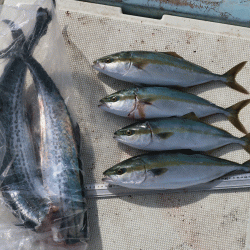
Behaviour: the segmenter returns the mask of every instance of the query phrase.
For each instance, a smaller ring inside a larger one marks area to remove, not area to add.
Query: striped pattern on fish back
[[[18,216],[22,217],[23,221],[32,219],[30,223],[35,223],[39,221],[41,217],[46,215],[48,211],[48,208],[40,211],[36,207],[46,207],[45,202],[38,194],[42,192],[42,184],[40,180],[38,182],[36,165],[31,137],[24,113],[23,92],[24,79],[26,71],[26,66],[21,59],[13,59],[5,68],[6,70],[4,75],[2,76],[0,84],[1,97],[1,114],[0,119],[5,130],[7,148],[1,172],[13,161],[11,168],[8,173],[8,175],[2,184],[3,196],[7,199],[7,203],[15,210],[19,210]]]
[[[28,58],[26,62],[32,74],[38,94],[38,99],[40,114],[40,135],[41,139],[40,148],[40,152],[41,166],[45,189],[46,189],[54,206],[58,208],[58,213],[54,214],[55,218],[61,219],[60,232],[66,237],[79,238],[82,236],[80,230],[84,221],[86,206],[83,197],[79,174],[79,167],[77,155],[77,149],[74,137],[71,121],[65,104],[55,84],[42,67],[34,58]]]

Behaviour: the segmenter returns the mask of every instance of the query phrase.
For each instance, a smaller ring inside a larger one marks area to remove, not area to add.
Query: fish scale
[[[248,91],[236,82],[235,78],[237,74],[244,66],[247,62],[242,62],[224,74],[222,75],[215,74],[200,66],[186,60],[174,52],[161,52],[139,51],[125,51],[117,53],[111,55],[105,56],[95,61],[93,67],[97,70],[107,75],[120,80],[131,82],[137,85],[166,86],[176,86],[185,88],[213,81],[219,81],[225,84],[231,88],[243,93],[248,94]]]
[[[123,186],[128,188],[139,189],[150,189],[154,190],[175,189],[188,187],[208,182],[218,178],[228,173],[235,171],[239,171],[250,172],[250,161],[243,163],[245,164],[240,164],[211,156],[199,154],[189,154],[166,152],[165,153],[151,154],[147,154],[133,157],[117,164],[104,172],[105,178],[102,180],[111,184]]]
[[[51,19],[47,9],[39,8],[37,12],[35,27],[30,37],[25,42],[25,37],[22,31],[12,22],[8,20],[3,21],[10,26],[13,38],[18,40],[17,47],[14,41],[8,48],[0,53],[1,58],[10,57],[11,59],[5,67],[0,80],[1,104],[1,109],[0,120],[2,123],[5,131],[7,146],[6,152],[1,170],[2,174],[11,163],[11,166],[7,176],[3,181],[1,188],[2,194],[7,205],[11,207],[13,214],[18,217],[24,226],[30,227],[40,231],[44,230],[43,225],[50,210],[50,202],[43,187],[41,179],[38,176],[37,166],[32,138],[25,113],[25,108],[23,94],[25,80],[24,82],[27,67],[21,58],[19,58],[19,54],[24,53],[30,53],[41,37],[46,33],[47,27]]]
[[[5,73],[1,78],[0,87],[5,85],[4,89],[8,88],[8,92],[3,92],[1,93],[4,99],[0,119],[5,129],[7,144],[7,149],[2,168],[2,172],[14,158],[14,160],[10,169],[7,177],[2,183],[3,197],[11,204],[12,208],[16,209],[15,214],[22,218],[24,222],[31,224],[39,225],[43,219],[47,214],[49,210],[48,201],[44,200],[45,197],[41,197],[42,192],[43,189],[41,181],[38,180],[36,172],[36,164],[34,156],[34,150],[26,119],[25,119],[24,114],[23,91],[26,68],[25,64],[19,59],[15,59],[12,63],[7,65]],[[13,75],[13,69],[20,73]],[[20,216],[17,211],[22,211]],[[41,210],[36,208],[41,206]],[[12,195],[16,193],[19,195]]]
[[[83,197],[79,174],[80,170],[77,155],[77,149],[74,137],[71,121],[65,104],[54,82],[38,62],[32,56],[24,59],[33,77],[35,86],[37,90],[40,115],[40,121],[39,125],[41,142],[40,143],[40,164],[42,171],[43,178],[45,186],[53,205],[58,211],[53,214],[56,221],[54,224],[54,240],[59,241],[63,239],[69,243],[74,243],[87,238],[86,206],[86,202]]]
[[[105,97],[99,101],[102,103],[98,106],[103,110],[125,117],[139,119],[143,120],[144,119],[160,118],[185,115],[191,112],[194,112],[196,116],[200,118],[209,116],[215,114],[222,114],[227,117],[230,122],[243,133],[248,133],[239,119],[239,113],[244,107],[250,103],[249,99],[237,103],[225,109],[214,104],[202,98],[192,94],[164,87],[139,87],[137,88],[133,88],[122,90]]]
[[[123,128],[115,132],[114,137],[116,140],[130,146],[140,149],[155,151],[169,150],[188,149],[199,151],[209,151],[233,143],[241,145],[246,151],[250,153],[250,134],[246,135],[245,137],[239,138],[232,135],[226,131],[200,121],[195,115],[191,113],[183,117],[174,117],[159,119],[154,119],[143,122],[136,123]]]

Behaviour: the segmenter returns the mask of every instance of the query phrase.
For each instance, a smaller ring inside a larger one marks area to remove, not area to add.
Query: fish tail
[[[242,164],[242,166],[246,169],[243,169],[247,172],[250,172],[250,160],[247,161]]]
[[[12,21],[5,19],[6,20],[2,20],[2,22],[6,23],[9,27],[11,31],[12,37],[14,41],[10,44],[7,48],[0,51],[0,58],[9,58],[17,56],[18,53],[17,53],[22,47],[22,46],[25,42],[25,37],[23,31]]]
[[[242,123],[240,122],[239,117],[239,113],[244,107],[250,103],[250,99],[248,99],[239,102],[226,109],[230,114],[228,116],[229,121],[234,125],[237,129],[246,134],[248,133]]]
[[[250,153],[250,133],[245,136],[241,138],[245,143],[243,145],[244,149],[249,153]]]
[[[226,77],[227,81],[224,83],[231,88],[236,90],[240,92],[245,94],[249,94],[249,92],[243,87],[237,83],[235,79],[238,72],[244,67],[247,62],[248,61],[245,61],[237,65],[224,74],[223,77]]]
[[[9,29],[10,27],[12,37],[14,41],[5,49],[0,51],[0,58],[9,58],[18,57],[23,58],[29,56],[32,52],[32,50],[42,36],[46,34],[48,26],[52,18],[51,14],[45,7],[45,9],[40,7],[37,11],[36,22],[34,29],[32,33],[28,38],[26,42],[26,40],[25,36],[21,28],[12,21],[7,19],[1,21],[8,25]]]

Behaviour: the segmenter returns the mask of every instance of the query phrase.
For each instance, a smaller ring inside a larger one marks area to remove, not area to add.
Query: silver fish
[[[131,158],[117,164],[104,172],[104,176],[103,181],[111,184],[118,185],[128,188],[139,189],[147,189],[158,190],[184,188],[208,182],[218,178],[233,171],[239,171],[250,172],[250,163],[249,161],[243,164],[240,164],[211,156],[196,154],[187,155],[182,153],[170,153],[166,152],[166,153],[142,155]]]
[[[78,151],[69,114],[63,99],[60,94],[54,82],[38,62],[33,57],[23,58],[32,75],[37,92],[39,108],[40,146],[39,151],[40,165],[42,172],[42,176],[45,188],[52,203],[53,209],[53,215],[51,221],[54,241],[65,242],[68,244],[74,244],[78,242],[85,242],[88,238],[88,230],[86,202],[82,188],[82,184],[80,178],[80,170],[78,159]]]
[[[98,106],[104,110],[117,115],[134,119],[144,119],[161,118],[175,116],[182,116],[191,112],[194,112],[199,118],[208,116],[219,113],[225,115],[231,123],[243,133],[247,133],[247,131],[239,120],[238,115],[241,109],[245,107],[250,101],[249,99],[240,102],[226,109],[220,107],[206,100],[195,95],[172,89],[165,87],[144,87],[142,88],[133,88],[122,90],[105,97],[99,101],[102,103]]]
[[[95,61],[93,67],[97,70],[107,75],[117,79],[133,83],[139,85],[143,84],[146,85],[169,86],[189,87],[213,81],[218,81],[222,82],[231,88],[243,93],[248,94],[248,91],[236,82],[235,78],[237,74],[244,66],[247,62],[242,62],[224,74],[222,75],[215,74],[204,68],[193,63],[187,61],[174,52],[159,52],[137,51],[128,51],[114,54],[103,57]]]
[[[250,153],[250,133],[240,139],[223,130],[208,124],[202,122],[192,113],[181,117],[175,117],[160,119],[155,119],[137,123],[130,125],[115,132],[114,138],[118,141],[130,146],[140,149],[155,151],[189,149],[196,151],[209,151],[232,143],[241,145],[246,151]]]
[[[32,228],[38,231],[43,231],[50,209],[49,199],[42,184],[35,157],[34,149],[31,135],[25,112],[24,99],[23,94],[25,81],[24,80],[27,68],[25,64],[18,56],[18,54],[32,53],[34,47],[45,33],[48,25],[51,19],[47,9],[39,8],[37,12],[36,25],[31,35],[26,42],[22,30],[17,27],[12,21],[4,20],[11,27],[12,35],[15,40],[8,49],[0,52],[1,58],[7,57],[11,58],[9,63],[6,66],[0,80],[1,104],[1,113],[0,120],[3,125],[6,137],[7,147],[1,170],[3,174],[6,168],[11,167],[2,183],[1,190],[5,201],[12,209],[13,214],[18,217],[23,226]]]

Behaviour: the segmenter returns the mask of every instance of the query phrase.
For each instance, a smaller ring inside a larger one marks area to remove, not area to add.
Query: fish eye
[[[132,131],[131,130],[127,130],[126,133],[127,136],[131,136],[132,135]]]
[[[108,57],[105,61],[106,63],[110,63],[111,61],[110,57],[109,59]]]
[[[114,102],[118,101],[117,100],[117,97],[115,96],[114,96],[110,99]]]
[[[123,169],[119,169],[117,172],[118,175],[121,175],[126,172],[126,169],[122,168]]]

